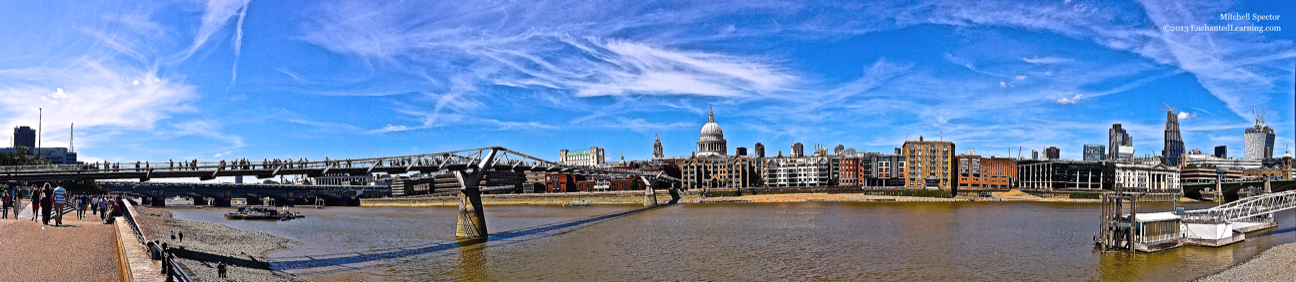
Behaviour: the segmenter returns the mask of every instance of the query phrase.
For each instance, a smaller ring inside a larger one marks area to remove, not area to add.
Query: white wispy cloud
[[[1075,61],[1073,59],[1053,57],[1034,57],[1032,58],[1021,58],[1023,61],[1034,64],[1057,64],[1070,63]]]

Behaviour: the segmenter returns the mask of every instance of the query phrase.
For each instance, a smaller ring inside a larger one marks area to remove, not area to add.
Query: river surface
[[[1215,273],[1248,259],[1277,244],[1296,241],[1296,218],[1291,211],[1278,214],[1279,228],[1248,235],[1245,242],[1219,248],[1185,247],[1149,254],[1101,253],[1094,248],[1091,238],[1099,226],[1099,204],[999,202],[913,203],[811,203],[727,204],[687,204],[648,209],[632,205],[608,205],[585,207],[535,206],[489,206],[485,207],[491,238],[483,242],[455,241],[454,230],[457,207],[398,208],[394,207],[332,207],[324,209],[297,209],[309,217],[283,222],[223,220],[220,215],[229,210],[170,208],[176,218],[214,222],[245,230],[259,231],[295,240],[301,243],[270,254],[273,268],[313,280],[407,281],[412,280],[656,280],[766,281],[770,280],[1041,281],[1184,281]],[[1140,211],[1171,211],[1171,204],[1140,204]]]

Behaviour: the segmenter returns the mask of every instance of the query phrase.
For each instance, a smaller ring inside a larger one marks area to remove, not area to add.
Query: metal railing
[[[98,162],[81,164],[49,165],[0,166],[0,173],[15,176],[26,174],[76,174],[84,178],[95,178],[91,174],[132,173],[147,175],[163,173],[194,174],[201,172],[208,174],[227,173],[251,175],[269,174],[275,175],[287,170],[299,171],[308,170],[325,173],[331,170],[362,170],[369,171],[425,169],[432,170],[459,169],[484,165],[483,169],[502,169],[600,175],[640,175],[675,181],[680,180],[658,173],[638,170],[565,165],[535,157],[500,147],[486,147],[473,149],[414,155],[357,159],[330,159],[322,161],[296,160],[238,160],[213,162],[181,161],[123,163],[119,162]]]
[[[1207,209],[1193,210],[1186,211],[1183,218],[1189,221],[1218,221],[1222,222],[1233,221],[1250,217],[1263,215],[1285,210],[1296,208],[1296,190],[1260,195],[1246,198],[1226,204]]]
[[[174,259],[168,252],[155,242],[150,242],[140,228],[134,217],[134,210],[129,201],[123,200],[122,216],[129,225],[136,236],[140,244],[145,246],[151,257],[153,259],[162,261],[162,273],[166,275],[168,281],[173,281],[192,282],[196,280],[191,277],[180,262]]]

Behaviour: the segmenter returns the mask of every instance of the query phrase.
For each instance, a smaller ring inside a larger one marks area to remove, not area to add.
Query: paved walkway
[[[27,209],[25,220],[0,219],[0,281],[121,281],[121,266],[116,235],[117,230],[114,226],[101,224],[96,217],[90,217],[86,220],[77,220],[75,213],[65,214],[63,227],[45,226],[37,222],[29,221],[31,211]]]

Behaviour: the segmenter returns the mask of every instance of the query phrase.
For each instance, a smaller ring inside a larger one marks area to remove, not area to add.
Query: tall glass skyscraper
[[[1174,166],[1178,165],[1184,153],[1184,143],[1181,137],[1177,114],[1172,110],[1167,111],[1167,121],[1165,127],[1165,142],[1162,154],[1166,165]]]
[[[1109,141],[1107,149],[1108,151],[1107,158],[1111,160],[1130,159],[1133,157],[1133,145],[1132,138],[1122,127],[1121,123],[1114,123],[1109,131]]]
[[[1251,128],[1246,129],[1244,135],[1245,159],[1265,159],[1272,158],[1273,154],[1275,135],[1272,128],[1264,124],[1264,120],[1262,116],[1257,116],[1255,126]]]
[[[1083,147],[1083,161],[1102,161],[1106,160],[1105,154],[1106,148],[1104,145],[1094,144],[1084,144]]]

